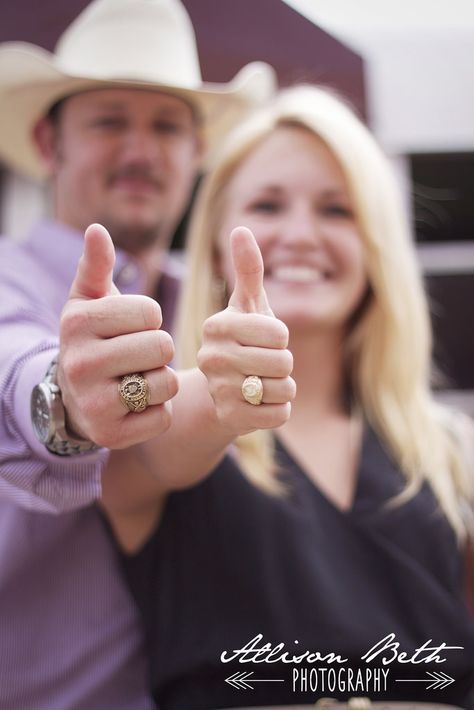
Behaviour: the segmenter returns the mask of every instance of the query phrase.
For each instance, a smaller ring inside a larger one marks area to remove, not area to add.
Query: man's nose
[[[153,131],[142,128],[135,128],[128,131],[124,138],[123,149],[124,153],[128,159],[135,161],[147,161],[151,162],[162,157],[162,146],[156,135]]]

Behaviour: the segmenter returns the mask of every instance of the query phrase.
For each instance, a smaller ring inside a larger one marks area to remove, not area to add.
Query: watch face
[[[51,417],[49,403],[46,393],[42,384],[40,384],[33,389],[31,397],[31,418],[35,434],[43,445],[48,442],[51,436]]]

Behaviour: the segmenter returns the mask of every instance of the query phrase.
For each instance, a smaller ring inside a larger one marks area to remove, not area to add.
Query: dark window
[[[417,242],[429,242],[474,241],[474,153],[440,153],[436,154],[416,154],[410,156],[410,161],[412,184],[412,202]]]
[[[425,273],[434,333],[434,359],[441,374],[438,385],[441,389],[474,391],[474,153],[463,153],[416,154],[409,156],[412,184],[412,210],[417,241]]]
[[[474,274],[457,273],[455,274],[434,274],[426,277],[426,281],[430,302],[434,334],[434,350],[435,362],[442,374],[438,386],[442,389],[474,390]]]

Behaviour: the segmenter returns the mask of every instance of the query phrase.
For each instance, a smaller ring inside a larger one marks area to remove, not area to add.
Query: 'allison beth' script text
[[[224,651],[221,655],[221,663],[228,663],[234,661],[241,663],[259,663],[312,664],[316,663],[337,664],[347,663],[348,659],[334,652],[322,654],[318,651],[311,651],[307,650],[299,654],[286,651],[284,642],[272,646],[270,642],[263,643],[263,634],[258,634],[241,648],[230,651]],[[463,646],[449,646],[444,642],[432,645],[432,640],[430,639],[420,646],[411,654],[400,650],[400,645],[394,633],[390,633],[361,656],[361,660],[369,663],[376,659],[384,665],[388,665],[394,662],[415,664],[428,663],[444,663],[447,659],[440,654],[444,651],[463,650]]]

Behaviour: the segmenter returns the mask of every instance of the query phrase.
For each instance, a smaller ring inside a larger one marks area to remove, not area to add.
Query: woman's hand
[[[215,405],[217,417],[223,427],[237,436],[259,429],[275,428],[285,423],[290,416],[291,402],[296,392],[295,382],[290,376],[293,365],[293,357],[287,348],[289,335],[286,325],[275,317],[270,308],[263,286],[263,260],[254,236],[248,228],[240,227],[233,230],[230,237],[231,252],[235,273],[235,285],[227,308],[204,322],[202,346],[198,354],[198,365],[207,378],[210,393]],[[242,393],[242,384],[248,375],[255,375],[261,378],[263,386],[263,397],[261,405],[252,405],[245,400]]]

